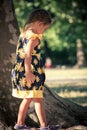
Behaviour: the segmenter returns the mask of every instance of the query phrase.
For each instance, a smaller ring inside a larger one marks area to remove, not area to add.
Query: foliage
[[[56,0],[53,1],[49,0],[45,0],[47,1],[41,0],[20,0],[19,2],[16,0],[14,0],[15,9],[17,16],[18,21],[20,28],[22,28],[29,14],[33,9],[38,8],[43,8],[49,11],[51,14],[53,21],[53,23],[49,30],[45,33],[42,44],[43,49],[42,54],[44,58],[49,57],[51,57],[53,64],[63,64],[74,65],[76,62],[76,43],[77,39],[80,39],[82,41],[83,45],[83,50],[86,58],[87,56],[87,48],[86,50],[87,44],[87,33],[86,29],[87,23],[87,1],[83,0],[84,1],[78,0]]]

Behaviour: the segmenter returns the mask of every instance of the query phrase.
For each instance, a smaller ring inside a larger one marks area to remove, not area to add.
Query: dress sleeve
[[[40,40],[42,39],[42,34],[37,34],[30,32],[26,32],[26,38],[28,39],[32,39],[33,40],[37,38]]]

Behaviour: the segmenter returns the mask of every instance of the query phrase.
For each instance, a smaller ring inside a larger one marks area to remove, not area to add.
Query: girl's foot
[[[48,130],[48,127],[40,127],[40,130]]]
[[[49,125],[49,130],[59,130],[60,128],[60,126],[58,125]]]
[[[59,130],[60,126],[58,125],[50,125],[47,127],[41,127],[40,130]]]
[[[16,124],[14,127],[15,130],[30,130],[30,128],[25,125],[20,125]]]

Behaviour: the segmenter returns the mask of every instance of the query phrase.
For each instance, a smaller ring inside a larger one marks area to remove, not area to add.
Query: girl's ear
[[[40,26],[43,26],[43,22],[38,22],[39,27]]]

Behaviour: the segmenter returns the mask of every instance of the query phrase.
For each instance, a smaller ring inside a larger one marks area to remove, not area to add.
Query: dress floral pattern
[[[19,98],[43,98],[43,92],[45,77],[44,67],[43,62],[40,55],[40,49],[41,44],[39,42],[38,44],[34,49],[32,53],[31,68],[32,73],[35,75],[35,79],[34,83],[33,83],[30,85],[27,83],[25,75],[25,70],[24,63],[25,55],[26,55],[25,51],[27,44],[28,43],[30,38],[34,39],[37,38],[40,40],[41,40],[41,35],[35,34],[27,34],[25,38],[21,36],[19,37],[16,53],[16,61],[13,67],[12,72],[12,77],[11,75],[12,83],[12,95]]]

